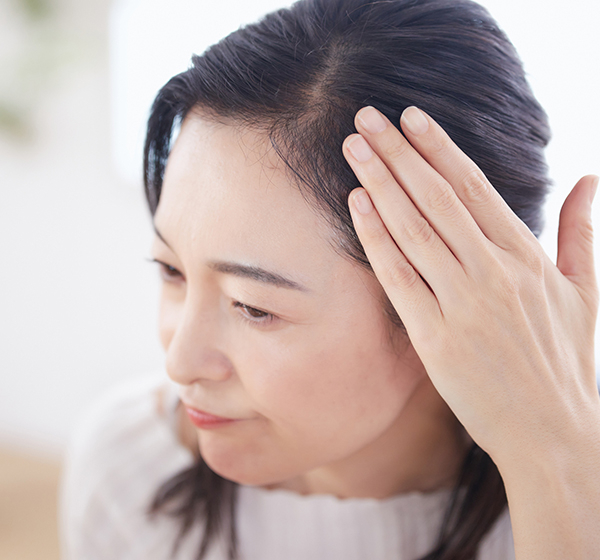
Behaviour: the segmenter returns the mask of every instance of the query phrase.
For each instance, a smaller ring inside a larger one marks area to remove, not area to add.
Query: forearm
[[[516,560],[583,560],[600,559],[600,412],[590,417],[588,427],[573,434],[572,438],[548,449],[533,449],[520,461],[513,461],[499,468],[505,482],[515,542]]]

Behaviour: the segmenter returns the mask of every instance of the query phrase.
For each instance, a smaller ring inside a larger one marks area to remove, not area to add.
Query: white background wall
[[[155,268],[144,261],[151,243],[150,223],[141,194],[139,175],[141,156],[134,143],[142,136],[145,109],[156,89],[172,74],[186,68],[191,49],[199,53],[207,43],[264,11],[258,2],[198,0],[135,0],[119,3],[113,13],[113,42],[122,56],[109,58],[109,0],[63,0],[56,4],[56,25],[66,35],[75,53],[41,89],[32,113],[34,135],[28,140],[16,140],[0,133],[0,442],[60,456],[72,427],[97,394],[122,379],[140,376],[161,369],[162,355],[156,334],[157,281]],[[556,190],[547,206],[547,226],[542,242],[554,260],[559,207],[578,177],[588,173],[600,173],[600,111],[597,100],[600,83],[600,50],[597,39],[600,20],[600,4],[595,0],[573,0],[567,4],[538,0],[484,0],[485,4],[514,42],[523,59],[536,94],[548,112],[555,137],[547,153]],[[0,7],[0,65],[10,37],[18,44],[19,15],[12,0],[2,0]],[[123,80],[123,70],[136,60],[140,45],[147,49],[145,63],[127,74],[134,82]],[[134,38],[128,44],[122,28],[134,16]],[[197,20],[180,8],[190,1]],[[600,231],[600,202],[596,202],[595,219]],[[267,10],[284,3],[265,0]],[[176,52],[167,56],[163,45],[172,45]],[[161,44],[152,34],[160,29]]]
[[[161,356],[154,333],[156,288],[153,275],[143,260],[149,244],[148,222],[139,192],[120,180],[112,168],[109,137],[109,89],[106,32],[109,2],[105,0],[69,0],[57,5],[55,27],[69,44],[69,55],[50,81],[46,81],[33,109],[34,130],[31,139],[0,138],[0,439],[48,453],[60,454],[77,417],[99,391],[121,379],[159,366]],[[0,19],[0,43],[6,29],[16,30],[23,21],[13,4],[4,2]]]

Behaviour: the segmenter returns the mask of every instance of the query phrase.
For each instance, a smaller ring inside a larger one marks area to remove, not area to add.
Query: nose
[[[179,310],[175,309],[161,311],[161,331],[166,328],[168,333],[161,332],[166,352],[166,369],[169,376],[172,380],[181,385],[186,385],[205,381],[222,382],[227,380],[233,375],[233,365],[227,356],[222,344],[223,332],[219,321],[218,312],[192,305],[191,302],[186,302]]]

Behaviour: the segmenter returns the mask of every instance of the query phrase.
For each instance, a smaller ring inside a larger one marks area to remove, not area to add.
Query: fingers
[[[361,183],[367,190],[376,207],[379,218],[383,223],[390,237],[400,249],[417,272],[424,278],[438,298],[453,298],[458,284],[464,279],[464,272],[459,262],[429,223],[415,206],[404,190],[400,188],[395,178],[385,164],[360,135],[352,135],[344,141],[343,149],[350,164]],[[368,248],[363,241],[363,246],[368,253]],[[365,242],[370,243],[371,235]]]
[[[414,205],[458,261],[468,270],[480,266],[479,256],[489,250],[489,242],[453,188],[444,177],[433,168],[386,118],[374,108],[368,107],[358,112],[356,119],[357,129],[366,139],[395,180],[402,188],[385,186],[381,188],[376,181],[369,181],[370,172],[363,168],[369,165],[373,169],[373,164],[363,164],[362,172],[366,181],[360,180],[369,192],[384,222],[405,253],[410,262],[417,264],[413,259],[421,257],[422,249],[418,247],[411,248],[396,237],[391,225],[397,222],[399,217],[394,215],[393,198],[397,190],[405,192]],[[428,131],[422,133],[425,137],[434,130],[430,126]],[[359,166],[353,165],[355,172]],[[438,255],[438,260],[443,260],[442,256]]]
[[[444,130],[426,113],[415,107],[409,107],[403,113],[400,121],[402,128],[411,144],[427,163],[437,171],[452,187],[456,194],[486,237],[496,245],[507,250],[517,249],[523,245],[523,239],[537,245],[537,240],[533,234],[504,201],[475,163],[452,141]]]
[[[374,207],[366,190],[358,187],[350,193],[349,204],[355,229],[364,248],[368,258],[379,281],[394,305],[399,315],[413,337],[425,337],[428,332],[419,332],[425,328],[429,331],[432,327],[432,323],[422,321],[423,315],[432,320],[441,319],[441,312],[436,298],[427,285],[398,248]]]
[[[472,160],[461,151],[435,121],[415,107],[409,108],[402,115],[401,122],[406,138],[378,110],[367,106],[357,113],[355,123],[359,133],[346,138],[343,147],[345,157],[370,197],[385,228],[407,261],[429,286],[443,309],[447,304],[456,302],[456,294],[463,292],[468,277],[488,279],[496,274],[502,254],[508,251],[526,265],[538,262],[543,251],[534,235],[504,201]]]

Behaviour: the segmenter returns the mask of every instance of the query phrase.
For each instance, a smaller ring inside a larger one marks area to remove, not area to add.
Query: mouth
[[[217,416],[194,408],[187,405],[184,405],[191,422],[196,426],[203,429],[207,429],[219,427],[241,421],[238,419],[234,419]]]

